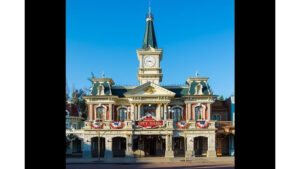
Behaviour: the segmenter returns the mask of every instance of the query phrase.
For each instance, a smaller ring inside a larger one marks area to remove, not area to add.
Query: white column
[[[165,139],[166,147],[165,145],[166,149],[165,151],[169,151],[169,135],[166,135],[166,141]]]
[[[141,104],[138,104],[138,121],[141,117]]]
[[[191,108],[191,103],[188,103],[188,110],[189,120],[193,120],[192,114],[190,113],[192,113]]]
[[[168,104],[164,103],[164,107],[163,111],[164,115],[164,120],[168,119],[167,118],[167,105]]]
[[[208,105],[207,118],[208,121],[212,120],[211,119],[210,115],[211,117],[211,104],[210,103],[206,104]]]
[[[113,112],[112,108],[112,104],[109,104],[109,121],[112,121],[112,112]]]
[[[135,111],[134,106],[136,104],[130,104],[131,108],[130,106],[130,120],[134,120],[135,119],[134,114]]]
[[[166,144],[165,157],[174,158],[174,153],[172,149],[172,135],[167,134],[166,137]]]
[[[159,121],[160,119],[160,113],[161,107],[161,103],[159,104],[158,105],[156,109],[156,117]]]

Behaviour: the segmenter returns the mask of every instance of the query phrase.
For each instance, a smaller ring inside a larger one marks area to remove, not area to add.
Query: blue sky
[[[163,78],[161,85],[183,85],[188,77],[194,77],[197,70],[200,77],[209,77],[208,82],[216,95],[223,95],[227,97],[234,94],[234,0],[151,0],[151,9],[154,16],[154,24],[158,47],[164,49],[163,58],[161,63]],[[136,50],[141,48],[146,24],[145,17],[148,10],[148,0],[67,0],[66,17],[66,78],[67,84],[70,91],[74,88],[88,88],[92,85],[87,79],[91,76],[91,71],[99,78],[104,71],[106,77],[110,77],[115,81],[116,85],[138,85],[136,74],[139,64],[137,59]]]

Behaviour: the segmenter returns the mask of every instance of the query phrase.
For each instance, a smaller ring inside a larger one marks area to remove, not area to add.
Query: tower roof
[[[149,11],[147,15],[146,22],[147,22],[146,24],[146,28],[144,38],[142,49],[146,49],[150,47],[155,48],[157,48],[157,45],[155,33],[153,23],[153,17],[151,11],[150,4],[149,7]]]

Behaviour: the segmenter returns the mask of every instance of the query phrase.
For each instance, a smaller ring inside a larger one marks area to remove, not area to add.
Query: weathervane
[[[103,72],[102,74],[102,78],[104,78],[105,74]]]
[[[198,77],[198,73],[199,75],[198,71],[196,71],[195,76]]]

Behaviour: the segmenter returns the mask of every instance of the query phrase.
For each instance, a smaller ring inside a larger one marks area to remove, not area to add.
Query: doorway
[[[184,141],[184,137],[174,137],[173,140],[173,144],[174,156],[179,157],[183,157],[185,156]]]
[[[98,143],[99,145],[98,141],[99,137],[93,137],[91,140],[91,145],[92,157],[99,157],[99,155],[98,152],[99,154]],[[105,147],[105,138],[101,137],[100,138],[100,157],[104,157]]]
[[[207,137],[203,137],[199,136],[200,137],[195,137],[194,140],[194,146],[195,156],[198,157],[206,157],[207,155],[208,146],[207,143],[208,139]]]
[[[114,137],[112,140],[112,149],[113,157],[125,157],[126,145],[126,138],[120,137]]]

